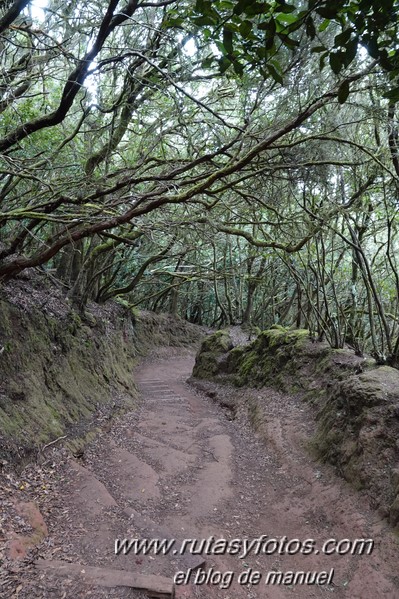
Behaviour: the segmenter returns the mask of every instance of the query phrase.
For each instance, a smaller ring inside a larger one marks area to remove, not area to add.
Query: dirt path
[[[266,545],[268,555],[256,554],[255,547],[244,559],[238,555],[206,555],[206,569],[224,573],[220,584],[178,586],[177,597],[208,597],[218,599],[278,598],[293,597],[306,599],[331,596],[348,599],[399,598],[399,576],[397,570],[399,551],[397,540],[377,514],[369,509],[365,499],[332,473],[331,469],[313,462],[304,448],[309,430],[306,408],[294,399],[265,390],[269,397],[268,440],[265,446],[243,422],[230,421],[223,410],[204,395],[197,392],[185,382],[192,370],[193,355],[170,356],[142,365],[136,375],[143,402],[138,411],[124,416],[112,428],[107,426],[81,459],[62,458],[54,449],[54,463],[42,467],[41,476],[49,479],[47,495],[33,486],[49,534],[34,557],[53,561],[54,568],[37,569],[30,560],[14,561],[3,579],[5,597],[66,599],[115,597],[120,598],[146,596],[125,587],[94,586],[84,568],[97,566],[170,577],[199,564],[199,556],[179,555],[177,549],[166,556],[115,555],[115,538],[177,538],[176,549],[183,539],[257,539],[263,534],[272,540],[287,537],[293,552],[298,540],[315,539],[318,551],[309,555],[272,552],[273,544]],[[335,572],[329,585],[265,585],[266,576],[271,571],[331,571]],[[332,538],[336,540],[366,538],[375,540],[372,555],[324,555],[320,550],[323,542]],[[238,576],[250,568],[263,575],[258,585],[238,585]],[[69,571],[61,573],[58,561],[83,565],[79,577]]]

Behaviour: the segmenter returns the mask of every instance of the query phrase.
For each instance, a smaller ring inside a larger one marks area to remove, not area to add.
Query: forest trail
[[[398,598],[399,594],[397,570],[399,551],[397,540],[377,514],[368,508],[366,500],[335,475],[330,468],[314,462],[304,448],[309,430],[305,407],[289,397],[281,414],[270,401],[269,429],[270,437],[265,445],[244,423],[230,420],[223,409],[187,384],[193,365],[193,354],[177,354],[170,353],[145,363],[137,370],[136,378],[142,399],[139,409],[120,418],[94,441],[81,459],[67,459],[55,470],[58,477],[45,503],[39,506],[50,532],[36,558],[48,560],[42,564],[16,567],[16,575],[22,578],[18,592],[6,597],[70,599],[114,597],[148,597],[119,584],[117,578],[97,587],[90,578],[90,566],[172,578],[176,572],[201,565],[200,556],[180,555],[175,551],[166,556],[115,555],[115,538],[176,538],[176,549],[183,539],[256,539],[265,534],[270,539],[315,539],[319,551],[325,540],[372,538],[376,544],[371,555],[356,556],[283,554],[257,555],[255,549],[244,558],[234,555],[204,555],[207,570],[224,572],[224,584],[178,586],[176,598],[261,599],[336,597],[350,599]],[[329,571],[334,568],[332,584],[315,586],[297,585],[266,586],[265,579],[269,571]],[[263,574],[259,584],[251,587],[238,584],[238,576],[250,568]]]

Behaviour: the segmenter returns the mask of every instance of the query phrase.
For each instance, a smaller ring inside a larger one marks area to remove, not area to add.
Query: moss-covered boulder
[[[260,386],[269,385],[280,388],[285,388],[288,383],[292,383],[289,377],[297,371],[297,363],[301,355],[301,348],[309,337],[309,332],[305,330],[291,330],[276,325],[269,330],[263,331],[252,344],[243,351],[240,357],[232,356],[235,367],[234,383],[239,386],[248,384],[252,386]]]
[[[208,379],[223,371],[222,363],[225,362],[224,358],[234,346],[233,341],[227,330],[221,330],[205,338],[196,357],[195,364],[193,371],[193,376],[200,379]]]
[[[309,337],[308,330],[294,330],[275,325],[270,330],[262,331],[253,342],[246,345],[234,347],[234,341],[228,330],[221,330],[206,338],[203,343],[197,355],[193,373],[194,377],[203,379],[229,375],[237,386],[245,385],[256,386],[272,385],[280,388],[284,387],[289,378],[289,373],[294,374],[297,367],[297,361],[301,354],[300,349]]]
[[[340,473],[357,489],[364,489],[371,498],[374,505],[389,517],[391,524],[395,525],[399,524],[399,477],[397,466],[399,459],[399,371],[387,366],[382,366],[357,375],[352,375],[331,387],[317,417],[318,425],[312,444],[318,457],[337,466]]]

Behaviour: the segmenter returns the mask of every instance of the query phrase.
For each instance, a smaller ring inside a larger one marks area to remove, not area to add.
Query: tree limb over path
[[[218,169],[196,185],[191,186],[183,192],[170,195],[157,192],[132,197],[133,206],[124,213],[91,225],[86,225],[76,229],[76,224],[67,226],[55,242],[51,243],[47,248],[38,252],[30,258],[17,257],[0,266],[0,278],[6,278],[12,276],[27,268],[44,264],[54,256],[64,247],[80,240],[130,222],[134,219],[154,211],[168,204],[185,204],[210,189],[214,183],[223,179],[228,176],[241,170],[257,157],[272,146],[275,142],[300,126],[315,113],[330,102],[337,98],[339,91],[339,87],[335,87],[310,103],[292,119],[276,131],[267,136],[249,151],[226,166]],[[91,194],[90,201],[118,189],[129,188],[132,183],[131,179],[126,179],[116,185],[112,189],[107,191],[102,189],[99,193]],[[348,77],[348,81],[352,82],[360,79],[370,72],[371,68]],[[6,214],[0,214],[0,219],[7,218]],[[306,241],[298,246],[299,250]]]

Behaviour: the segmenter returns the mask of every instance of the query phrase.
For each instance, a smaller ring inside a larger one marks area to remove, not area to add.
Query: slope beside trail
[[[318,551],[310,555],[275,553],[266,555],[250,552],[245,558],[230,554],[205,555],[206,569],[225,573],[221,584],[185,585],[177,588],[176,597],[187,598],[244,599],[323,598],[352,599],[399,598],[399,547],[396,538],[376,512],[370,509],[364,497],[335,475],[331,468],[314,462],[305,448],[312,426],[306,407],[295,399],[268,389],[257,391],[268,398],[267,439],[259,440],[243,419],[232,420],[224,409],[186,383],[193,366],[193,353],[176,354],[171,350],[143,363],[137,370],[136,379],[141,395],[140,408],[121,417],[111,425],[105,424],[101,433],[80,458],[74,458],[55,448],[49,464],[43,464],[42,469],[49,478],[49,493],[42,495],[36,489],[37,499],[48,533],[31,560],[15,560],[7,575],[4,596],[18,599],[37,598],[66,599],[114,597],[120,599],[147,596],[128,587],[96,585],[85,576],[85,568],[95,566],[168,577],[199,564],[199,556],[179,555],[177,550],[165,556],[143,555],[114,555],[115,538],[177,538],[176,548],[183,539],[258,539],[262,534],[272,539],[315,539]],[[265,579],[269,571],[329,571],[334,568],[334,576],[329,585],[265,585]],[[371,555],[324,555],[320,549],[325,540],[373,538],[375,545]],[[251,568],[262,576],[258,585],[238,585],[238,575]],[[81,566],[80,575],[75,576],[72,569],[63,572],[61,563]],[[54,567],[39,568],[33,563],[43,558]],[[237,393],[255,393],[244,389]]]

